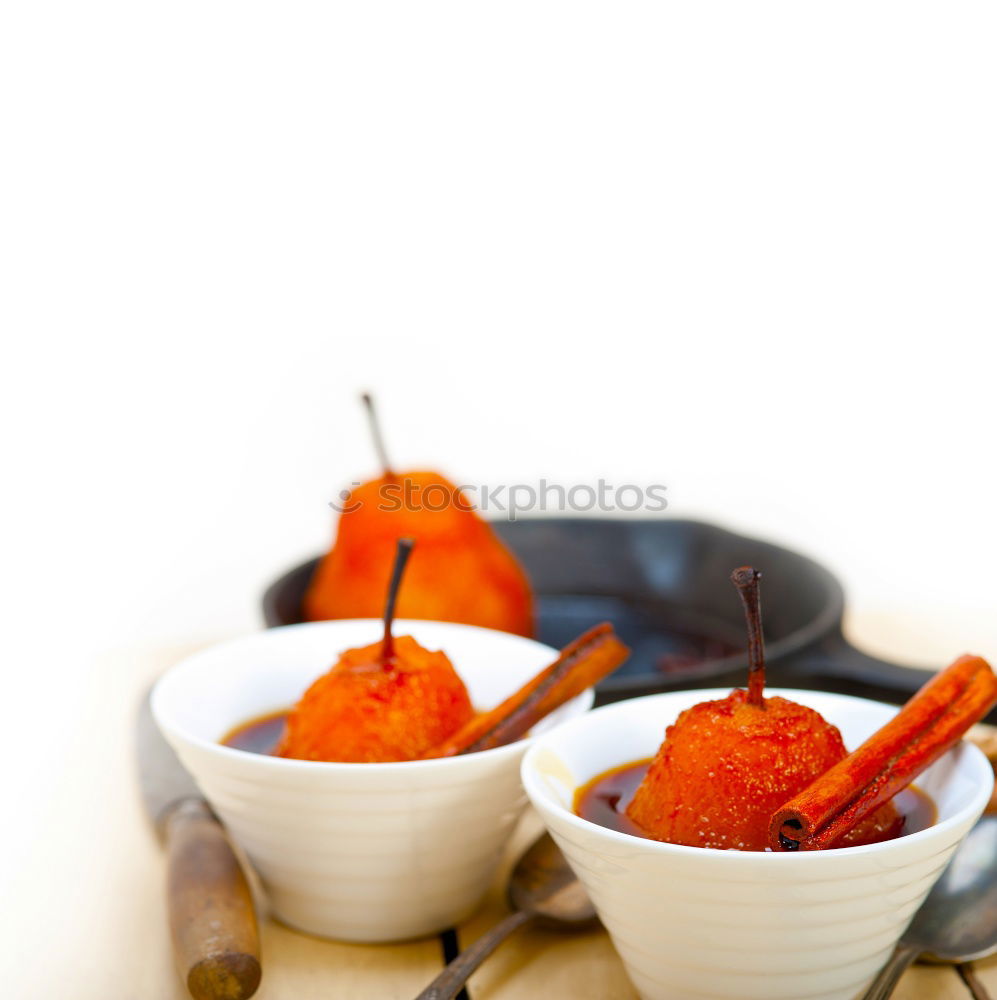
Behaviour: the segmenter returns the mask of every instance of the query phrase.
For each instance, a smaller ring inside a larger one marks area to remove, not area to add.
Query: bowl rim
[[[556,734],[553,730],[536,737],[521,763],[521,780],[531,803],[542,814],[547,808],[574,829],[632,849],[638,846],[652,854],[696,858],[744,858],[746,865],[760,858],[775,857],[792,858],[796,861],[775,862],[782,864],[815,864],[801,859],[835,859],[881,854],[935,839],[972,816],[981,814],[992,792],[985,780],[978,780],[975,792],[968,803],[952,815],[916,832],[878,843],[813,851],[741,851],[734,849],[706,848],[668,843],[613,830],[579,816],[572,810],[562,805],[542,783],[534,761],[545,748],[545,742]],[[557,735],[564,737],[567,729],[605,726],[607,716],[646,703],[694,697],[698,702],[726,697],[730,692],[726,687],[663,692],[609,704],[557,726]],[[900,707],[869,699],[836,693],[772,687],[766,689],[766,696],[779,696],[794,699],[815,695],[887,709],[894,716]],[[960,752],[968,755],[968,764],[977,779],[993,773],[989,762],[981,750],[969,741],[962,740],[942,756]],[[620,765],[609,764],[600,774]]]
[[[191,733],[173,719],[164,704],[170,684],[178,683],[175,676],[195,669],[199,661],[259,642],[280,642],[272,637],[293,631],[312,630],[335,631],[337,627],[382,623],[378,618],[351,618],[298,623],[262,629],[209,644],[184,657],[172,665],[157,679],[150,693],[150,707],[157,727],[171,745],[180,743],[216,757],[219,761],[230,760],[280,773],[299,772],[382,775],[411,774],[418,765],[425,770],[439,769],[469,760],[494,761],[523,752],[543,733],[529,734],[509,744],[472,753],[422,760],[383,762],[355,762],[317,761],[278,757],[235,748]],[[427,625],[469,633],[493,635],[513,644],[528,645],[549,653],[552,660],[560,651],[534,639],[485,627],[458,623],[406,618],[394,620],[395,635],[408,634],[408,629]],[[589,688],[550,714],[575,707],[571,715],[553,728],[588,712],[594,701],[594,691]]]

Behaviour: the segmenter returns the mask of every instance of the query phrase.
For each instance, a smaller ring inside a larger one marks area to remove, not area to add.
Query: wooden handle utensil
[[[249,884],[220,824],[205,801],[188,797],[175,805],[166,818],[164,828],[168,857],[168,898],[170,926],[178,968],[194,1000],[246,1000],[255,993],[261,978],[258,929]]]

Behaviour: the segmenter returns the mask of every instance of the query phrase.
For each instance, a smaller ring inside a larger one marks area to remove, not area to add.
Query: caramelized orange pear
[[[316,680],[289,714],[278,755],[304,760],[352,762],[384,762],[416,759],[461,728],[474,714],[467,690],[445,653],[428,651],[408,636],[394,638],[394,653],[388,663],[383,658],[383,642],[345,652],[331,670]]]
[[[398,538],[405,536],[418,537],[419,546],[412,559],[398,607],[399,617],[466,623],[527,636],[533,635],[533,600],[529,583],[518,561],[452,482],[432,471],[393,472],[385,461],[385,474],[352,490],[344,500],[334,546],[322,560],[305,595],[303,612],[308,621],[379,616]],[[375,426],[374,436],[380,451],[380,438]]]
[[[688,846],[758,851],[768,848],[770,818],[780,807],[847,755],[839,730],[812,709],[780,697],[764,698],[764,659],[758,590],[759,572],[744,566],[732,575],[745,604],[748,621],[750,668],[748,691],[736,690],[723,699],[700,703],[683,712],[666,731],[665,739],[627,809],[627,816],[651,838]],[[900,834],[903,819],[889,802],[843,840],[841,846],[887,839]]]

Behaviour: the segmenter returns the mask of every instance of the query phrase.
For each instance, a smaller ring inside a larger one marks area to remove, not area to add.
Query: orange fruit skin
[[[434,472],[416,471],[374,480],[355,488],[343,502],[335,544],[321,561],[306,594],[303,609],[307,621],[381,616],[399,537],[411,536],[416,540],[399,594],[396,612],[399,617],[464,623],[532,637],[534,627],[533,600],[529,581],[515,557],[451,482]]]
[[[769,825],[772,814],[847,754],[839,731],[814,710],[780,697],[765,698],[763,709],[746,703],[747,693],[737,689],[724,699],[701,703],[681,713],[675,723],[666,729],[665,739],[626,811],[628,817],[653,839],[690,846],[763,852],[769,845]],[[863,843],[898,835],[902,820],[890,802],[851,834],[848,844]]]
[[[381,660],[382,642],[346,651],[334,667],[313,683],[290,713],[277,755],[302,760],[349,762],[387,762],[417,759],[469,721],[475,715],[467,690],[445,654],[424,649],[410,636],[394,638],[395,655],[386,666]]]

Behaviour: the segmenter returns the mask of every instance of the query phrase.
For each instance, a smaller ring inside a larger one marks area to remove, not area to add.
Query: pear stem
[[[407,537],[398,538],[395,559],[391,578],[388,589],[384,615],[384,634],[382,646],[382,661],[387,664],[394,655],[394,648],[392,628],[398,592],[407,562],[415,543],[414,539]]]
[[[764,707],[765,662],[764,643],[761,614],[759,581],[762,573],[752,567],[744,566],[733,571],[731,579],[738,591],[744,607],[747,625],[748,637],[749,679],[747,703],[759,707]]]
[[[394,476],[394,472],[388,459],[373,398],[370,393],[363,393],[361,398],[367,413],[371,434],[375,450],[382,466],[384,478],[390,478]]]

